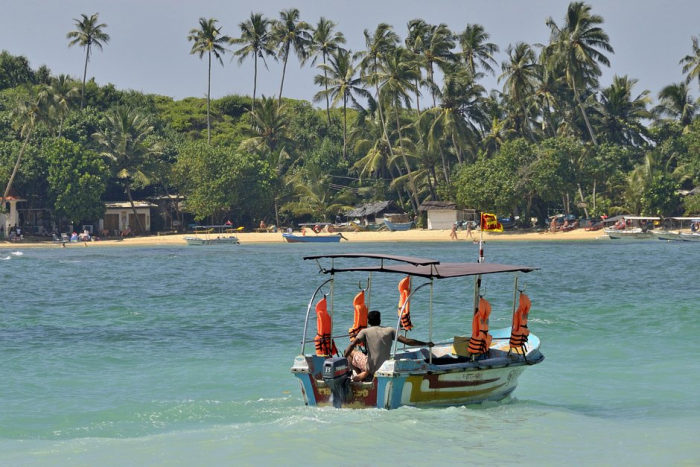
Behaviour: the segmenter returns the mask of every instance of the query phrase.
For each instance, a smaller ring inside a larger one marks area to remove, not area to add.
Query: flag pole
[[[480,263],[484,263],[485,261],[483,247],[483,243],[484,221],[484,217],[482,212],[480,215],[480,230],[479,251],[479,258],[478,262]]]

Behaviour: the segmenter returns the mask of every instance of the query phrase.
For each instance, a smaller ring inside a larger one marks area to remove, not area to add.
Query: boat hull
[[[617,240],[649,240],[657,237],[650,231],[645,232],[640,229],[629,229],[625,230],[609,229],[605,229],[604,231],[610,239]]]
[[[340,242],[342,236],[338,234],[334,235],[310,236],[302,236],[291,234],[284,233],[283,238],[289,243],[335,243]]]
[[[680,239],[685,242],[700,242],[700,233],[681,233],[680,235]]]
[[[528,366],[539,363],[545,359],[539,351],[539,340],[531,334],[525,357],[514,352],[508,355],[507,338],[492,346],[489,358],[473,361],[463,358],[437,358],[432,364],[425,358],[427,353],[425,349],[404,352],[383,364],[371,382],[350,383],[350,396],[343,404],[345,408],[376,408],[393,409],[403,406],[424,407],[457,406],[500,400],[506,397],[516,389],[519,377]],[[333,406],[331,391],[321,377],[321,372],[325,358],[312,355],[301,355],[296,357],[292,372],[298,378],[306,405]],[[501,334],[509,333],[508,329]]]
[[[195,246],[221,245],[236,245],[240,243],[236,237],[212,238],[210,239],[198,237],[185,237],[185,241],[186,241],[188,245]]]
[[[400,223],[394,223],[385,219],[384,218],[384,223],[389,230],[392,231],[407,231],[411,229],[414,225],[414,222]]]

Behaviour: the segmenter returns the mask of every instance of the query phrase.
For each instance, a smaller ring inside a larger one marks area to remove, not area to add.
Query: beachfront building
[[[380,201],[382,202],[367,203],[356,207],[352,210],[347,212],[346,215],[349,219],[357,219],[362,223],[366,223],[373,224],[377,223],[378,218],[380,223],[385,215],[393,215],[405,214],[405,212],[401,209],[392,201]]]
[[[0,236],[0,240],[7,238],[10,228],[16,225],[21,226],[20,218],[17,203],[26,202],[26,200],[19,197],[14,190],[11,190],[9,194],[5,199],[5,204],[3,211],[5,212],[0,212],[0,225],[2,228],[2,236]]]
[[[131,202],[125,201],[123,202],[105,202],[106,211],[103,219],[98,220],[99,229],[102,234],[119,236],[125,232],[130,232],[137,233],[139,223],[135,220]],[[134,203],[141,227],[145,230],[141,233],[146,233],[151,231],[151,209],[157,207],[156,205],[145,201],[134,201]]]
[[[428,230],[447,230],[451,229],[455,222],[468,221],[477,221],[477,216],[476,211],[472,209],[458,209],[455,203],[451,202],[431,201],[424,201],[419,208],[419,212],[427,212],[427,226]]]

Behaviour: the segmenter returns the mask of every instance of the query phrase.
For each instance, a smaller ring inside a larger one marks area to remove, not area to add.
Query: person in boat
[[[344,354],[354,372],[353,381],[369,381],[373,378],[374,374],[391,355],[391,350],[397,333],[394,328],[381,326],[381,315],[379,311],[373,310],[368,313],[367,320],[369,327],[361,330],[350,345],[345,350]],[[397,341],[412,346],[423,346],[434,347],[432,342],[424,342],[399,335]],[[363,343],[367,351],[367,355],[355,347]]]

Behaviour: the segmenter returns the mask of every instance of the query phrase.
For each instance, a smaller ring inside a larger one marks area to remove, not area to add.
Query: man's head
[[[381,322],[381,316],[380,312],[376,310],[373,310],[368,313],[368,325],[371,326],[379,326]]]

